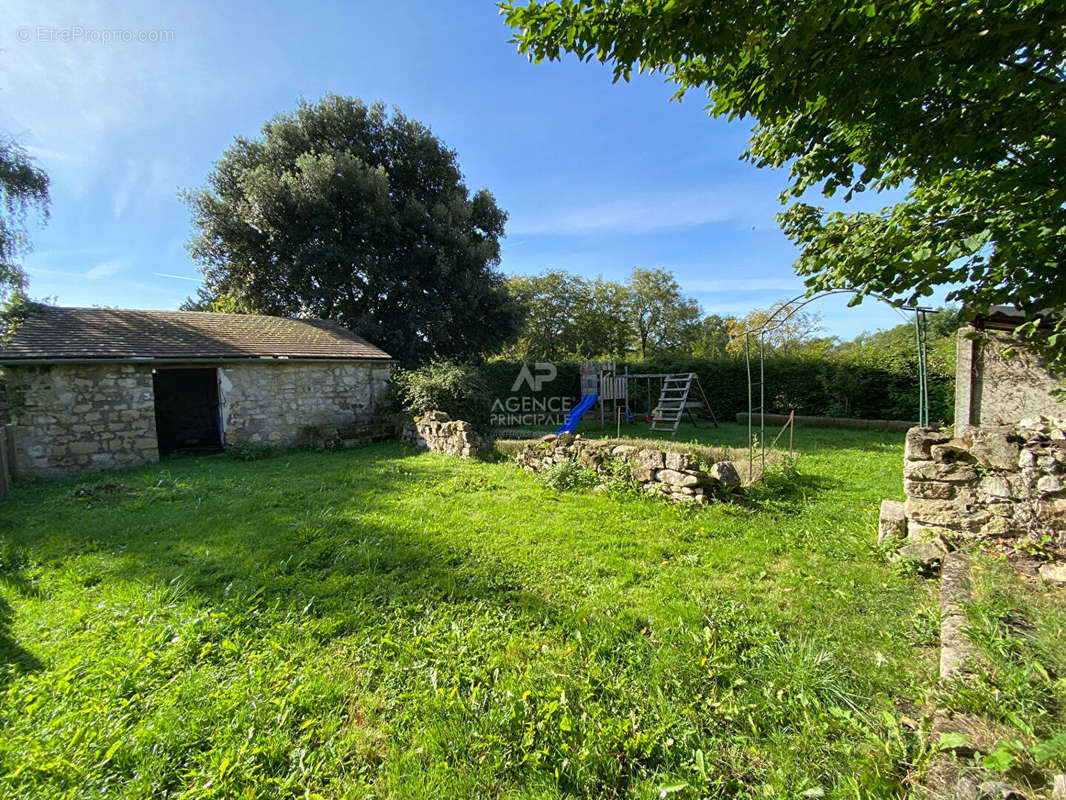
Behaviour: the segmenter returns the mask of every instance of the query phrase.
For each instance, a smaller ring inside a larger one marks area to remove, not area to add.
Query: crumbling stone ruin
[[[646,493],[688,505],[707,505],[713,498],[741,490],[741,478],[733,462],[723,461],[703,466],[689,453],[624,444],[617,441],[585,438],[568,434],[556,435],[552,434],[529,443],[515,455],[515,461],[528,470],[539,472],[570,459],[607,479],[622,473],[641,485]]]
[[[957,438],[938,430],[914,428],[907,432],[904,465],[904,488],[907,499],[902,503],[886,500],[882,505],[880,539],[906,538],[903,555],[931,561],[935,550],[945,554],[949,548],[967,541],[1028,539],[1052,549],[1066,548],[1066,420],[1031,416],[1012,425],[968,427]]]
[[[466,458],[474,457],[485,449],[485,444],[475,430],[471,423],[464,421],[452,421],[446,412],[432,411],[414,418],[403,425],[400,439],[406,444],[428,450]]]

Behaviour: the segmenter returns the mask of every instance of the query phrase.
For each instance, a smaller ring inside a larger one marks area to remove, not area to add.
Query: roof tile
[[[343,360],[391,360],[390,355],[333,321],[311,318],[297,319],[268,316],[179,311],[165,311],[41,306],[30,314],[11,339],[0,350],[0,362],[16,363],[24,360],[57,361],[80,359],[230,359],[274,357]]]

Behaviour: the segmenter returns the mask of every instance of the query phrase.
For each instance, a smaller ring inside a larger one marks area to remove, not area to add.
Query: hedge
[[[807,416],[910,420],[918,416],[918,385],[917,368],[886,368],[866,364],[823,359],[768,356],[764,361],[766,411],[786,414],[791,411]],[[678,357],[626,363],[618,362],[619,375],[628,366],[630,373],[673,373],[696,372],[713,410],[719,419],[733,419],[737,413],[748,411],[748,381],[746,365],[743,360]],[[524,362],[494,360],[479,367],[492,398],[535,396],[529,386],[524,384],[512,390]],[[933,424],[945,424],[953,418],[954,376],[941,366],[929,375],[930,419]],[[542,394],[564,395],[576,399],[580,391],[580,362],[556,362],[556,379],[544,386]],[[630,383],[631,412],[643,413],[651,409],[657,399],[657,383],[652,381],[652,398],[647,398],[644,380]],[[758,362],[752,362],[753,381],[758,381]],[[757,404],[758,385],[754,389]]]

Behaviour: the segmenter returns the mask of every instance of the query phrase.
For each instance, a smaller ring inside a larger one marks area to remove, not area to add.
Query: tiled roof
[[[269,357],[345,360],[391,360],[388,354],[335,322],[321,319],[296,319],[267,316],[177,311],[163,311],[37,306],[26,318],[9,342],[0,347],[0,362],[37,361],[59,361],[75,359],[201,359],[218,360]]]

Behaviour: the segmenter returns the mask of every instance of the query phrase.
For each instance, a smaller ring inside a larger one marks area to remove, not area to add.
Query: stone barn
[[[15,475],[62,475],[149,463],[175,451],[210,451],[241,444],[295,445],[323,432],[372,422],[388,381],[392,359],[387,353],[332,321],[251,315],[37,306],[0,351],[12,423],[7,432]]]

